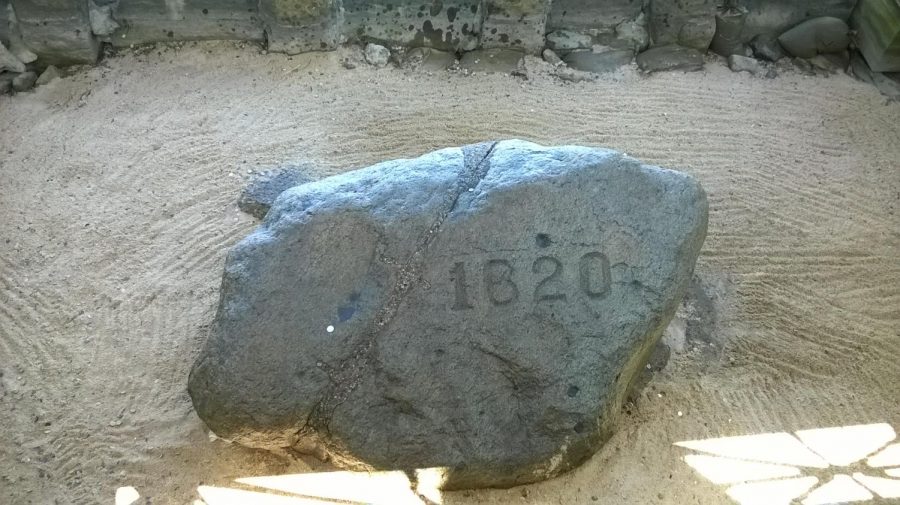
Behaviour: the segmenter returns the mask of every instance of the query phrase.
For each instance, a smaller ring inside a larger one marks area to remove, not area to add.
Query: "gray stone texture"
[[[448,51],[471,50],[478,48],[482,17],[482,4],[480,0],[419,1],[405,0],[381,1],[359,0],[344,0],[344,35],[348,40],[358,42],[379,42],[387,45],[400,44],[412,47],[431,47]]]
[[[97,36],[102,38],[110,36],[121,26],[115,19],[113,14],[114,8],[118,5],[118,1],[111,3],[103,3],[99,0],[89,0],[89,16],[92,32]]]
[[[46,84],[52,81],[61,77],[59,70],[54,65],[50,65],[42,72],[35,82],[38,86]]]
[[[817,70],[827,74],[834,74],[840,71],[844,71],[848,68],[850,63],[849,58],[849,52],[845,51],[841,53],[834,53],[820,54],[808,59],[811,65]]]
[[[863,57],[858,51],[852,51],[850,55],[850,74],[860,80],[869,84],[873,84],[872,73],[873,73]]]
[[[596,31],[611,31],[617,25],[623,22],[635,19],[640,15],[643,5],[643,0],[553,0],[547,24],[548,31],[564,29],[585,32]]]
[[[33,88],[37,79],[37,74],[32,71],[28,71],[19,74],[14,77],[12,81],[12,87],[15,91],[20,92],[28,91]]]
[[[547,47],[555,51],[563,52],[581,49],[589,49],[593,46],[593,41],[590,35],[585,34],[568,30],[557,30],[546,35],[546,43]]]
[[[268,50],[293,54],[309,51],[330,50],[335,48],[342,40],[341,30],[344,23],[343,10],[341,0],[259,0],[259,15],[265,27],[265,34]]]
[[[461,58],[459,65],[460,69],[470,72],[497,73],[511,73],[519,69],[524,56],[524,52],[511,49],[481,49],[465,53]]]
[[[634,53],[630,50],[610,50],[605,52],[577,51],[569,53],[562,60],[570,67],[577,70],[596,73],[607,73],[615,71],[621,67],[630,64],[634,58]]]
[[[640,69],[646,72],[667,71],[673,70],[692,71],[701,70],[705,61],[702,53],[695,49],[689,48],[674,44],[671,45],[654,47],[644,52],[637,55],[636,60]]]
[[[857,34],[857,43],[860,51],[864,56],[871,69],[877,72],[900,72],[900,4],[895,0],[860,0],[859,6],[853,13],[852,24]]]
[[[748,41],[757,35],[763,33],[777,35],[809,18],[825,16],[836,17],[847,21],[858,0],[740,0],[736,2],[747,11],[744,24],[742,40]]]
[[[43,63],[54,64],[94,63],[99,55],[99,44],[91,31],[87,1],[65,0],[11,0],[22,39],[27,48],[37,54]]]
[[[551,49],[547,47],[542,53],[542,57],[545,61],[551,65],[556,66],[563,64],[563,60],[558,56],[558,54]]]
[[[731,70],[736,72],[740,72],[744,71],[752,74],[761,76],[767,74],[767,68],[756,59],[736,54],[733,54],[728,57],[728,65]]]
[[[759,34],[752,39],[749,44],[755,57],[769,61],[776,62],[786,56],[785,52],[778,41],[776,36],[768,34]]]
[[[38,59],[37,54],[30,50],[22,39],[21,29],[11,4],[7,4],[3,12],[5,20],[0,22],[6,25],[8,30],[5,41],[9,50],[17,59],[26,64],[34,62]]]
[[[778,41],[787,53],[795,57],[810,58],[822,53],[834,53],[846,50],[850,42],[849,33],[850,29],[846,22],[840,19],[832,17],[818,17],[803,22],[780,35]]]
[[[0,42],[0,72],[7,70],[13,72],[24,72],[26,69],[26,65],[13,54]]]
[[[198,414],[219,436],[254,447],[294,449],[330,457],[338,466],[354,469],[447,468],[446,488],[508,486],[545,479],[571,469],[589,457],[610,435],[626,394],[676,309],[687,286],[706,231],[707,205],[702,187],[687,175],[646,165],[613,151],[582,147],[543,147],[520,140],[444,149],[415,159],[391,161],[290,189],[280,196],[260,227],[228,252],[219,308],[206,345],[191,372],[189,390]]]
[[[711,42],[710,47],[711,51],[723,56],[729,56],[733,54],[743,54],[745,45],[742,36],[743,28],[746,12],[740,9],[726,9],[716,14],[715,19],[715,34]]]
[[[0,17],[9,17],[5,7],[11,3],[20,17],[19,30],[0,20],[0,40],[24,62],[39,54],[45,64],[94,62],[99,52],[98,39],[119,46],[173,40],[234,39],[268,42],[268,49],[292,54],[312,50],[329,50],[344,42],[374,42],[386,46],[431,47],[446,51],[468,51],[480,48],[511,48],[538,55],[545,45],[545,34],[569,31],[591,38],[589,43],[641,52],[651,43],[655,45],[679,44],[705,51],[716,33],[717,0],[447,0],[443,1],[377,0],[0,0]],[[811,16],[833,16],[846,21],[856,0],[737,0],[726,4],[746,14],[742,21],[720,18],[717,52],[741,54],[740,48],[758,34],[777,35]],[[865,0],[863,6],[882,5],[866,30],[861,30],[861,46],[873,65],[890,69],[876,57],[895,65],[900,38],[894,22],[884,23],[883,10],[897,8],[893,0]],[[9,45],[12,34],[21,32],[25,40],[21,51]],[[560,51],[576,49],[557,47]]]
[[[613,44],[620,47],[624,46],[631,49],[635,52],[640,52],[645,50],[649,47],[651,40],[646,24],[646,18],[642,12],[636,19],[622,22],[615,27],[616,43]]]
[[[546,30],[546,24],[552,0],[484,0],[485,15],[481,30],[480,44],[482,48],[518,48],[532,54],[538,54],[543,49]]]
[[[367,63],[374,66],[379,67],[387,66],[390,60],[391,54],[390,50],[385,47],[378,44],[368,43],[365,48],[364,57]]]
[[[233,39],[263,41],[263,26],[259,18],[256,0],[187,0],[174,2],[170,0],[120,0],[116,3],[108,6],[112,19],[119,27],[115,28],[102,18],[102,7],[94,8],[94,24],[107,23],[102,32],[110,32],[107,40],[116,46],[124,46],[152,42],[178,40],[224,40]]]
[[[650,0],[649,9],[649,23],[651,36],[654,45],[678,44],[705,52],[708,48],[715,33],[715,16],[717,12],[718,0]]]
[[[849,56],[849,67],[852,73],[856,78],[873,85],[883,94],[890,99],[900,101],[900,75],[894,74],[893,78],[889,77],[885,73],[872,71],[863,57],[859,52],[853,51]]]
[[[11,11],[10,6],[10,0],[0,0],[0,44],[8,45],[10,33],[10,25],[9,18]]]

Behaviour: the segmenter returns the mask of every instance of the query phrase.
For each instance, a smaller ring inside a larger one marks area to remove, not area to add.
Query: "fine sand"
[[[533,78],[342,68],[339,53],[298,56],[262,55],[254,45],[194,44],[129,51],[31,92],[0,100],[0,503],[110,503],[119,486],[134,486],[147,504],[188,504],[199,498],[198,485],[242,487],[235,478],[328,470],[323,464],[236,447],[210,436],[191,408],[185,380],[214,314],[225,252],[257,224],[235,206],[249,172],[293,160],[311,160],[322,177],[383,160],[489,139],[520,138],[542,143],[606,146],[651,163],[688,172],[700,180],[710,196],[709,233],[697,265],[691,298],[667,338],[673,355],[625,407],[614,439],[581,468],[553,481],[512,489],[444,493],[444,504],[708,504],[729,502],[724,490],[702,478],[681,459],[688,451],[672,444],[684,440],[883,422],[900,428],[900,103],[888,103],[875,89],[844,75],[809,77],[788,71],[771,80],[733,73],[713,59],[702,72],[643,76],[631,70],[600,81],[568,84],[549,77],[543,64],[531,59]]]

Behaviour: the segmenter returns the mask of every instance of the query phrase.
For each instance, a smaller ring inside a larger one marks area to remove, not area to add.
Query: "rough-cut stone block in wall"
[[[257,0],[186,0],[178,2],[163,0],[120,0],[111,7],[112,16],[119,27],[110,35],[109,40],[113,45],[122,46],[133,44],[172,40],[221,40],[225,39],[256,40],[263,40],[263,26],[259,18],[257,7]]]
[[[651,37],[654,45],[676,44],[706,52],[715,33],[715,16],[717,12],[718,0],[651,0],[649,6],[650,19],[649,21]]]
[[[360,42],[374,41],[388,46],[396,44],[414,47],[429,47],[447,51],[470,50],[477,48],[483,15],[480,0],[454,0],[429,2],[407,0],[381,1],[359,0],[344,0],[344,34],[348,40]]]
[[[0,73],[6,71],[17,72],[17,73],[26,71],[26,65],[11,52],[0,42]]]
[[[878,72],[900,72],[900,4],[895,0],[861,0],[858,7],[853,15],[853,26],[857,33],[858,45],[871,70]]]
[[[562,53],[574,50],[583,49],[590,49],[593,45],[593,40],[591,36],[587,34],[566,30],[557,30],[546,35],[546,46],[550,49]]]
[[[0,44],[8,45],[10,40],[9,25],[10,27],[9,18],[10,11],[9,8],[10,0],[0,0]]]
[[[746,10],[742,35],[742,40],[747,43],[759,34],[768,34],[779,35],[786,30],[809,18],[828,16],[847,20],[858,0],[741,0],[737,3]]]
[[[94,63],[99,55],[99,44],[91,31],[87,1],[59,0],[11,0],[18,21],[18,25],[23,41],[29,50],[37,54],[43,63],[50,64]]]
[[[702,69],[704,64],[704,58],[702,53],[695,49],[690,48],[675,44],[664,46],[659,46],[653,47],[637,55],[636,60],[639,68],[648,73],[660,71],[671,71],[675,70],[686,71],[697,71]]]
[[[715,18],[715,33],[710,45],[709,49],[713,52],[726,57],[735,54],[743,54],[746,47],[746,41],[742,40],[742,33],[746,12],[740,9],[720,9]]]
[[[546,31],[546,22],[548,17],[551,0],[485,0],[484,4],[485,14],[481,32],[481,48],[517,48],[533,54],[538,54],[544,49],[544,38]]]
[[[597,73],[607,73],[616,71],[621,67],[630,64],[634,57],[634,51],[627,50],[613,50],[597,53],[590,51],[575,51],[567,54],[564,58],[565,63],[572,68],[583,71]]]
[[[341,41],[341,30],[343,15],[340,0],[259,0],[259,13],[265,28],[265,35],[269,50],[294,54],[307,51],[327,50],[334,49]]]
[[[549,147],[513,140],[440,150],[414,159],[391,161],[295,187],[281,194],[259,228],[228,252],[218,311],[209,338],[190,375],[189,390],[198,414],[219,436],[254,447],[294,449],[327,457],[340,466],[353,469],[444,469],[444,488],[508,486],[550,478],[583,462],[609,437],[628,390],[681,301],[706,232],[707,202],[699,183],[686,174],[650,166],[611,150],[582,147]]]
[[[494,49],[480,49],[473,51],[466,52],[459,60],[459,69],[466,72],[501,73],[512,73],[521,69],[522,61],[524,54],[522,51],[514,49],[492,48]]]
[[[642,0],[553,0],[547,24],[547,31],[562,30],[571,30],[585,33],[593,31],[610,31],[623,22],[635,19],[639,16],[642,10]]]

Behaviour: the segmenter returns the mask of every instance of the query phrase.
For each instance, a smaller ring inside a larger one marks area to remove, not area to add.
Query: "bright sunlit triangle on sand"
[[[793,500],[802,496],[819,482],[816,477],[802,477],[797,478],[740,484],[728,488],[727,493],[730,497],[742,505],[789,505]]]
[[[787,433],[768,433],[766,434],[717,438],[679,442],[674,445],[710,454],[738,459],[817,468],[826,468],[829,464],[820,457],[808,449],[795,437]]]

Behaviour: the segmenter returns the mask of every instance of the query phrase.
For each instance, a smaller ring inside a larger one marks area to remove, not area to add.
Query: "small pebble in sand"
[[[551,49],[548,48],[543,51],[542,55],[544,60],[552,65],[557,66],[561,65],[563,62],[561,58]]]
[[[763,64],[754,58],[733,54],[728,57],[728,65],[731,70],[735,72],[748,72],[754,75],[765,75],[767,70]]]

